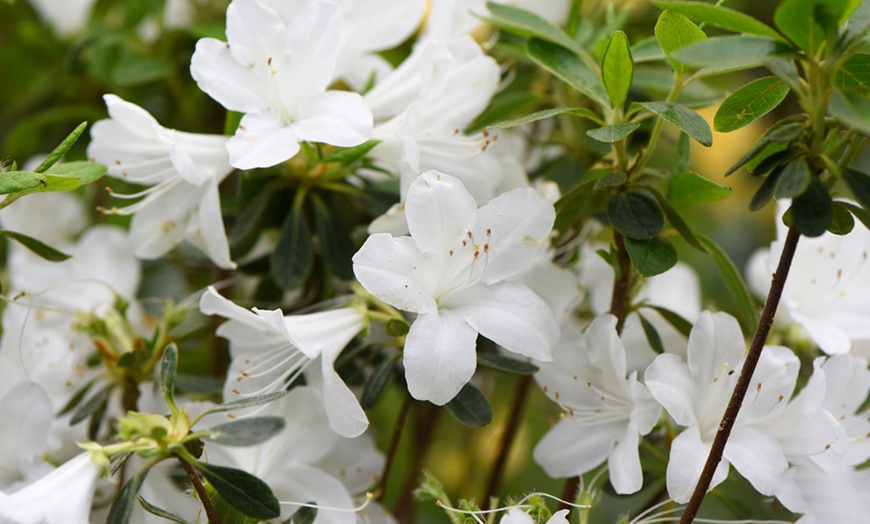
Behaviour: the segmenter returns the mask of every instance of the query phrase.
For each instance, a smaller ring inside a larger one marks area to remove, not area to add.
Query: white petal
[[[231,261],[228,241],[221,212],[218,188],[216,183],[212,180],[206,183],[200,200],[195,207],[186,232],[186,237],[190,242],[204,253],[219,267],[225,269],[236,269],[236,264]]]
[[[534,449],[533,456],[536,462],[552,477],[561,478],[579,475],[591,470],[606,460],[610,455],[618,439],[625,437],[625,424],[621,421],[588,425],[579,423],[572,416],[567,416],[550,429]]]
[[[473,226],[477,212],[477,204],[456,178],[434,171],[429,171],[419,176],[410,187],[405,202],[405,212],[410,233],[420,250],[425,253],[433,253],[440,259],[447,259],[449,249],[455,249],[455,245],[463,240],[471,242],[467,235]]]
[[[653,396],[679,425],[698,428],[698,420],[693,407],[693,399],[695,395],[694,384],[686,366],[677,355],[663,354],[658,356],[645,372],[645,384]]]
[[[323,391],[326,412],[331,428],[340,435],[351,438],[359,436],[367,429],[369,422],[357,399],[333,367],[333,362],[322,356]]]
[[[317,513],[317,522],[325,524],[356,524],[355,512],[349,511],[354,506],[350,494],[340,481],[318,469],[314,467],[302,465],[292,467],[284,468],[279,477],[263,479],[270,484],[276,497],[283,501],[306,503],[313,501],[320,506]],[[281,521],[287,519],[299,509],[292,505],[282,505]],[[326,508],[339,508],[345,511],[332,511]]]
[[[639,443],[639,438],[637,430],[633,425],[628,425],[626,433],[620,438],[610,455],[608,462],[608,467],[611,483],[617,493],[625,495],[634,493],[640,490],[643,485],[643,477],[638,449]]]
[[[782,481],[782,477],[789,468],[789,464],[782,449],[775,439],[757,427],[734,427],[726,445],[723,456],[761,493],[765,495],[772,495]]]
[[[690,428],[683,432],[672,442],[667,470],[667,487],[669,495],[675,502],[686,503],[690,499],[707,459],[711,444],[702,442],[696,429]],[[727,477],[728,469],[728,461],[722,460],[717,468],[710,485],[710,490],[720,483]]]
[[[293,125],[288,126],[277,114],[270,112],[264,113],[250,113],[243,117],[239,128],[234,136],[226,144],[231,166],[241,169],[249,169],[274,166],[294,156],[300,149],[299,143],[301,139],[297,136]]]
[[[293,125],[296,135],[302,140],[329,144],[341,147],[348,147],[358,145],[371,138],[373,126],[372,114],[359,94],[342,91],[328,91],[318,95],[300,108],[296,115],[297,119]]]
[[[191,75],[199,88],[227,109],[247,113],[261,111],[268,101],[267,84],[250,72],[248,65],[239,63],[231,52],[228,44],[212,38],[202,38],[197,43],[191,59]]]
[[[402,310],[420,313],[434,310],[436,306],[429,288],[434,287],[434,283],[427,284],[427,279],[433,278],[425,271],[428,267],[414,240],[409,237],[394,238],[387,234],[381,233],[369,237],[353,258],[353,268],[357,279],[363,287],[373,295],[389,304]]]
[[[185,236],[187,225],[197,204],[201,201],[204,188],[188,184],[180,180],[159,194],[153,194],[146,198],[146,202],[132,218],[128,239],[135,256],[145,259],[152,259],[160,257],[179,244]]]
[[[518,508],[510,508],[506,514],[500,519],[499,524],[534,524],[534,521],[530,515]]]

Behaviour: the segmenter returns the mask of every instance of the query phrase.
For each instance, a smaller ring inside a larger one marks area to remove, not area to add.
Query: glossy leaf
[[[676,209],[683,210],[724,199],[730,197],[733,192],[731,188],[720,185],[693,172],[685,171],[674,176],[670,179],[668,187],[667,198]]]
[[[706,33],[685,16],[672,10],[666,10],[659,17],[654,29],[656,38],[660,46],[674,70],[678,72],[683,72],[685,68],[682,62],[673,56],[673,52],[684,47],[707,39]]]
[[[616,142],[625,138],[635,130],[640,127],[640,123],[635,122],[631,123],[621,123],[587,130],[586,134],[590,137],[598,141],[608,143]]]
[[[832,200],[826,188],[818,179],[814,177],[807,189],[801,196],[793,200],[792,205],[790,209],[793,223],[802,234],[809,237],[815,237],[823,235],[833,220],[833,205]]]
[[[771,111],[781,103],[791,89],[775,76],[760,78],[745,85],[733,93],[721,104],[714,118],[714,129],[720,132],[730,132],[741,128]]]
[[[625,246],[631,260],[632,264],[641,276],[650,277],[663,273],[674,266],[678,260],[676,251],[668,241],[657,237],[647,240],[638,240],[626,237],[625,239]]]
[[[834,201],[833,204],[833,211],[831,224],[829,225],[827,230],[833,234],[841,236],[849,234],[854,229],[855,223],[853,216],[845,205],[841,202]]]
[[[492,410],[485,396],[476,387],[467,382],[456,396],[444,406],[450,414],[462,424],[472,427],[482,427],[488,425],[492,420],[493,415]]]
[[[614,228],[628,238],[644,240],[653,238],[661,231],[664,225],[664,216],[656,200],[647,193],[636,190],[632,190],[625,193],[613,196],[607,204],[607,216]]]
[[[149,468],[143,468],[136,472],[124,485],[113,502],[106,520],[106,524],[126,524],[129,522],[138,499],[138,493],[148,473]]]
[[[46,171],[60,160],[65,155],[78,139],[87,127],[87,122],[82,122],[53,150],[39,166],[34,169],[34,172],[38,173],[42,173]]]
[[[640,104],[645,108],[670,123],[675,125],[694,139],[703,145],[710,147],[712,144],[712,132],[708,124],[701,115],[685,107],[678,104],[667,102],[648,102]]]
[[[662,354],[665,352],[664,346],[661,338],[655,326],[651,323],[642,315],[638,313],[645,336],[648,343],[655,353]]]
[[[653,0],[653,3],[663,9],[667,9],[695,19],[710,25],[723,28],[738,33],[750,34],[775,38],[781,38],[775,30],[758,20],[746,14],[719,5],[701,2],[685,1]]]
[[[870,212],[863,208],[847,202],[836,202],[850,211],[855,218],[859,219],[866,228],[870,230]]]
[[[530,362],[509,357],[495,353],[486,353],[480,352],[477,357],[477,361],[479,365],[509,373],[523,375],[528,375],[536,372],[540,369]]]
[[[607,175],[596,180],[594,185],[594,189],[597,190],[611,188],[620,186],[626,183],[628,180],[626,173],[619,171],[614,171]]]
[[[759,188],[754,195],[750,202],[749,207],[751,211],[757,211],[766,205],[773,197],[778,180],[783,170],[783,167],[778,167],[769,174],[766,177]]]
[[[742,321],[743,325],[751,332],[755,331],[759,321],[758,314],[753,297],[740,272],[728,255],[720,246],[711,239],[702,235],[698,235],[699,240],[705,247],[711,256],[718,271],[736,304],[738,316]]]
[[[485,127],[492,129],[513,128],[541,120],[546,119],[565,114],[569,115],[573,115],[588,119],[599,124],[603,122],[600,117],[590,110],[585,108],[553,108],[536,112],[520,118],[498,122]]]
[[[533,37],[528,44],[528,54],[537,64],[551,72],[570,86],[587,96],[601,106],[605,107],[609,105],[605,102],[607,95],[597,75],[583,59],[575,53],[564,47]]]
[[[602,79],[613,109],[622,109],[628,94],[634,73],[634,65],[632,59],[629,41],[625,33],[621,31],[615,31],[610,39],[602,60]]]
[[[700,244],[690,226],[685,221],[679,213],[663,195],[652,187],[647,189],[655,198],[668,221],[671,225],[689,245],[699,251],[704,252],[704,247]]]
[[[870,175],[851,168],[845,168],[842,172],[843,178],[849,187],[857,201],[866,209],[870,209]]]
[[[775,184],[774,193],[775,198],[779,199],[786,198],[794,198],[804,193],[811,182],[812,175],[806,160],[800,159],[795,161],[788,163],[783,169]]]
[[[302,506],[291,517],[288,522],[291,524],[313,524],[317,518],[318,509],[314,507]]]
[[[751,172],[755,172],[755,168],[761,160],[774,153],[784,150],[787,146],[786,144],[798,139],[807,127],[803,120],[794,120],[786,119],[775,124],[757,141],[754,147],[732,166],[729,169],[725,174],[726,177],[731,174],[742,166],[747,165],[747,169]]]
[[[193,466],[211,485],[220,496],[231,506],[242,513],[256,519],[271,519],[280,516],[280,505],[271,490],[263,481],[247,472],[236,469],[199,462],[193,462]]]
[[[271,416],[262,417],[246,417],[208,428],[208,434],[205,440],[229,446],[251,446],[265,441],[282,431],[285,426],[284,418]]]
[[[654,310],[657,312],[670,324],[685,337],[688,338],[693,326],[692,323],[687,320],[677,313],[669,309],[660,306],[650,305],[643,306]]]
[[[53,248],[34,238],[20,233],[6,230],[0,230],[0,236],[4,236],[21,244],[28,249],[39,256],[49,261],[56,262],[60,262],[69,259],[71,256]]]
[[[279,240],[271,256],[270,261],[272,276],[279,285],[286,289],[294,289],[300,287],[306,280],[312,269],[313,263],[313,245],[308,223],[300,209],[292,209],[287,215],[282,225]]]

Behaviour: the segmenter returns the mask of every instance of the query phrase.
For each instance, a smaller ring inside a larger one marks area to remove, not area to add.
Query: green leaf
[[[376,139],[371,139],[363,143],[353,147],[337,148],[323,157],[322,162],[336,162],[345,164],[349,164],[361,158],[381,142]]]
[[[714,118],[714,129],[720,132],[730,132],[741,128],[768,113],[781,103],[791,89],[775,76],[771,76],[758,79],[745,85],[730,95],[719,108]]]
[[[663,60],[666,58],[662,49],[655,36],[651,36],[637,41],[632,47],[632,56],[633,60],[636,65],[641,63],[658,61]]]
[[[0,236],[4,236],[20,243],[34,253],[43,258],[49,261],[56,262],[60,262],[69,259],[71,256],[53,248],[36,239],[20,233],[6,230],[0,230]]]
[[[632,264],[641,276],[648,277],[654,276],[665,272],[674,266],[678,260],[676,251],[668,241],[656,237],[646,240],[638,240],[626,237],[625,239],[625,246],[631,260]]]
[[[25,171],[9,171],[7,172],[0,172],[0,194],[9,194],[27,192],[32,192],[46,186],[45,176],[38,173]]]
[[[354,278],[352,259],[355,251],[352,239],[348,230],[337,217],[335,211],[323,205],[314,205],[314,214],[315,228],[317,232],[323,263],[332,274],[341,279],[350,280]]]
[[[688,135],[684,132],[681,132],[677,143],[677,147],[674,162],[671,168],[671,173],[678,176],[689,171],[690,153],[690,143]]]
[[[318,509],[314,507],[302,506],[289,519],[290,524],[313,524],[317,516]],[[314,502],[310,503],[314,505]]]
[[[664,196],[653,187],[646,188],[656,199],[660,207],[671,226],[680,234],[687,243],[698,251],[705,252],[704,248],[698,241],[690,227],[681,216],[678,212]]]
[[[698,235],[699,240],[705,247],[711,256],[718,271],[736,304],[738,316],[750,333],[755,331],[759,321],[755,303],[747,286],[740,273],[725,251],[713,240],[703,235]]]
[[[285,289],[295,289],[301,286],[306,280],[312,269],[313,263],[313,245],[310,230],[304,215],[299,208],[294,207],[287,215],[282,225],[279,240],[270,258],[271,272],[276,282]]]
[[[597,179],[594,185],[594,189],[598,190],[621,186],[627,182],[628,180],[626,173],[619,171],[614,171],[607,175]]]
[[[550,109],[542,110],[520,118],[498,122],[487,126],[488,129],[500,129],[518,127],[530,123],[564,114],[579,116],[600,124],[603,123],[599,116],[590,110],[585,108],[554,108]]]
[[[667,194],[668,201],[678,210],[683,210],[724,199],[730,197],[733,192],[731,188],[720,185],[693,172],[685,171],[672,177],[669,182]]]
[[[866,209],[870,209],[870,175],[851,168],[846,168],[842,170],[843,178],[852,192],[856,200]]]
[[[710,147],[712,144],[712,132],[708,124],[701,115],[683,106],[674,103],[666,102],[646,102],[640,104],[645,108],[660,117],[666,121],[675,125],[694,139],[703,145]]]
[[[633,77],[634,70],[629,41],[625,33],[621,31],[615,31],[610,39],[602,60],[602,77],[605,88],[613,108],[618,109],[623,109]]]
[[[143,509],[149,513],[159,517],[163,519],[178,523],[179,524],[187,524],[187,521],[176,515],[159,507],[153,505],[140,496],[139,495],[138,500]]]
[[[111,74],[111,78],[113,82],[120,86],[127,87],[139,86],[139,85],[160,80],[168,76],[172,70],[173,64],[164,58],[154,57],[145,57],[135,56],[118,62],[112,69]]]
[[[830,29],[829,25],[836,26],[843,22],[860,2],[860,0],[786,0],[779,4],[774,14],[774,24],[782,33],[803,50],[813,55],[826,39]],[[835,32],[837,27],[832,27]],[[829,44],[834,45],[835,41]]]
[[[108,168],[104,165],[88,161],[74,161],[53,165],[45,171],[45,175],[57,175],[58,178],[63,177],[68,177],[77,179],[79,183],[76,187],[89,184],[101,178]],[[52,182],[52,177],[47,177],[50,187]],[[58,183],[62,183],[59,179]]]
[[[59,144],[33,172],[42,173],[55,164],[68,152],[87,127],[87,122],[82,122]]]
[[[670,324],[685,337],[689,337],[692,327],[692,323],[687,320],[677,313],[664,307],[652,305],[645,305],[644,307],[655,310],[657,312]]]
[[[842,202],[835,201],[833,204],[833,211],[831,224],[829,225],[827,230],[833,234],[841,236],[849,234],[854,229],[855,221],[848,209]]]
[[[648,343],[655,353],[662,354],[665,352],[661,337],[655,327],[642,315],[638,313],[644,333]]]
[[[859,219],[866,228],[870,229],[870,212],[860,207],[847,202],[836,202],[840,204],[850,211],[854,217]]]
[[[707,39],[706,33],[683,15],[671,10],[666,10],[659,17],[654,29],[657,40],[674,70],[681,73],[685,71],[684,65],[673,56],[674,51],[690,45]]]
[[[462,388],[457,395],[444,406],[452,416],[462,424],[472,427],[482,427],[488,425],[492,420],[493,414],[490,406],[486,398],[476,387],[467,382]]]
[[[540,369],[535,365],[529,362],[493,353],[478,353],[477,360],[479,365],[505,372],[522,375],[528,375],[536,372]]]
[[[618,141],[623,139],[640,127],[640,123],[636,122],[631,123],[621,123],[587,130],[586,133],[589,137],[601,142],[610,143]]]
[[[602,107],[609,107],[606,101],[607,95],[597,75],[582,58],[575,53],[561,46],[533,37],[528,44],[528,54],[537,64],[546,69],[575,89],[590,98]]]
[[[802,158],[785,165],[775,184],[774,195],[777,199],[798,197],[805,192],[811,181],[812,175],[805,159]]]
[[[848,28],[846,34],[846,40],[851,40],[864,34],[870,25],[870,2],[865,1],[860,4],[850,16],[848,22]]]
[[[767,58],[790,51],[787,47],[773,39],[754,36],[723,36],[709,38],[674,51],[674,58],[685,64],[700,67],[714,67],[720,70],[727,70],[742,69],[760,66]]]
[[[663,9],[672,10],[710,25],[726,29],[735,32],[775,38],[782,38],[776,31],[760,21],[746,14],[719,5],[700,2],[686,1],[653,0],[653,4]]]
[[[106,405],[113,389],[114,389],[114,384],[109,384],[100,389],[97,393],[83,404],[75,413],[71,418],[70,422],[70,426],[75,425],[87,418],[89,416],[99,411],[101,407]]]
[[[754,147],[747,153],[725,173],[725,177],[731,174],[741,167],[748,164],[748,168],[750,172],[755,172],[755,168],[761,160],[777,152],[787,149],[787,144],[799,138],[806,128],[805,122],[801,120],[784,119],[770,127],[756,143]]]
[[[177,368],[178,351],[174,341],[165,347],[162,357],[160,375],[162,393],[173,414],[177,413],[178,409],[175,404],[174,399],[174,385]]]
[[[206,414],[234,411],[269,403],[279,399],[287,393],[283,391],[279,391],[253,397],[248,397],[220,404],[209,408],[199,415],[200,418]]]
[[[833,220],[833,207],[832,200],[826,188],[817,178],[813,177],[810,184],[805,192],[793,201],[790,209],[793,222],[801,234],[810,237],[815,237],[823,235]]]
[[[87,383],[72,396],[57,414],[58,418],[70,412],[79,405],[93,386],[95,381],[93,380]]]
[[[144,467],[135,473],[130,479],[121,489],[111,506],[107,519],[107,524],[127,524],[130,520],[134,508],[138,499],[138,493],[145,479],[150,468]]]
[[[613,196],[607,204],[607,216],[614,228],[628,238],[644,240],[653,238],[661,231],[664,225],[664,216],[661,209],[655,199],[645,192],[637,190],[632,190]]]
[[[778,180],[783,170],[783,166],[779,166],[766,177],[761,185],[754,195],[750,202],[749,207],[750,210],[755,211],[759,210],[767,204],[773,197]]]
[[[487,8],[492,15],[490,21],[500,27],[507,28],[524,37],[538,37],[579,52],[583,49],[561,29],[536,14],[526,10],[494,2],[487,2]]]
[[[829,106],[830,113],[847,126],[852,127],[866,135],[870,135],[870,98],[854,92],[834,90]]]
[[[203,463],[198,461],[191,464],[211,485],[220,496],[231,506],[242,513],[256,519],[272,519],[280,516],[280,505],[271,490],[262,480],[244,471],[226,467]]]
[[[360,398],[360,404],[363,409],[367,411],[372,408],[379,398],[387,385],[392,375],[395,365],[400,353],[397,353],[384,359],[375,369],[366,383]]]
[[[208,428],[208,434],[205,440],[229,446],[251,446],[265,441],[282,431],[285,426],[284,418],[271,416],[262,417],[247,417]]]
[[[841,89],[851,90],[866,94],[870,89],[870,54],[858,53],[850,57],[837,69],[833,85]]]
[[[403,320],[395,319],[390,319],[385,326],[387,334],[394,337],[404,336],[409,332],[410,328],[409,324]]]
[[[274,192],[267,189],[262,189],[251,200],[246,203],[241,211],[236,217],[232,229],[229,233],[229,242],[233,261],[248,252],[255,244],[261,232],[261,224]]]

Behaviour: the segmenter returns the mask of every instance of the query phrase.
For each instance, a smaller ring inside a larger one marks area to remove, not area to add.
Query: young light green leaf
[[[45,171],[45,175],[55,175],[59,177],[68,177],[77,179],[80,185],[87,185],[101,178],[107,170],[107,166],[89,161],[74,161],[53,165]],[[48,176],[49,186],[52,179]]]
[[[87,127],[87,122],[82,122],[54,149],[38,167],[33,170],[37,173],[42,173],[46,171],[60,160],[65,155],[78,139]]]
[[[781,103],[791,89],[775,76],[771,76],[755,80],[745,85],[730,95],[719,108],[714,118],[714,130],[721,132],[730,132],[741,128],[771,111]]]
[[[674,266],[678,260],[676,251],[670,243],[663,239],[656,237],[646,240],[639,240],[625,237],[625,246],[631,260],[632,264],[641,276],[650,277],[663,273]]]
[[[121,489],[111,506],[106,522],[109,524],[127,524],[130,520],[138,498],[138,493],[145,479],[150,468],[144,467],[134,474]]]
[[[661,338],[655,326],[651,323],[642,315],[638,313],[646,339],[653,351],[658,354],[663,354],[665,351]]]
[[[731,188],[720,185],[693,172],[686,171],[672,177],[668,185],[667,198],[676,209],[683,210],[724,199],[729,197],[733,192]]]
[[[263,481],[247,472],[231,468],[198,462],[192,462],[193,467],[206,479],[220,496],[231,506],[242,513],[256,519],[271,519],[280,516],[280,505],[271,490]]]
[[[0,230],[0,236],[4,236],[20,243],[34,253],[47,260],[55,262],[59,262],[69,259],[71,256],[53,248],[36,239],[20,233],[6,230]]]
[[[714,4],[690,1],[653,0],[654,4],[663,9],[667,9],[698,20],[710,25],[723,28],[738,33],[750,34],[775,38],[782,38],[776,31],[760,21],[741,12]]]
[[[870,175],[851,168],[846,168],[842,170],[843,178],[852,192],[856,200],[866,209],[870,209]]]
[[[634,70],[629,41],[625,33],[621,31],[615,31],[610,39],[602,60],[602,79],[613,108],[621,110],[624,106],[632,81]]]
[[[708,147],[712,146],[712,132],[708,124],[701,115],[685,107],[678,104],[667,102],[646,102],[640,104],[645,108],[665,120],[675,125],[694,139],[703,145]]]
[[[806,191],[811,181],[812,175],[805,159],[802,158],[786,164],[776,182],[774,190],[774,195],[777,199],[798,197]]]
[[[837,69],[833,85],[841,89],[850,90],[866,94],[870,91],[870,54],[858,53],[850,57]]]
[[[533,38],[529,41],[527,50],[530,58],[542,67],[548,70],[572,87],[585,95],[602,107],[609,107],[606,101],[607,95],[597,75],[582,58],[575,53],[561,46],[537,38]]]
[[[715,242],[707,236],[698,235],[699,240],[705,247],[711,256],[718,271],[736,304],[738,316],[742,321],[742,323],[750,332],[754,332],[759,322],[757,310],[751,294],[740,273],[725,251]]]
[[[833,211],[831,224],[828,227],[828,231],[836,235],[841,236],[849,234],[854,228],[855,222],[853,217],[843,202],[833,201]]]
[[[529,362],[509,357],[495,353],[486,353],[480,352],[477,357],[477,361],[479,365],[505,372],[522,375],[527,375],[535,373],[540,369],[537,366]]]
[[[456,396],[444,406],[450,414],[458,421],[463,424],[472,427],[482,427],[488,425],[492,420],[493,414],[490,405],[486,398],[476,387],[467,382]]]
[[[635,130],[640,127],[640,123],[636,122],[630,123],[620,123],[587,130],[586,134],[590,137],[598,141],[608,143],[616,142],[625,138]]]
[[[833,220],[833,205],[832,200],[826,188],[817,178],[813,177],[806,191],[800,196],[793,200],[792,205],[790,209],[793,223],[802,234],[809,237],[815,237],[823,235]]]
[[[683,64],[673,56],[674,51],[690,45],[707,39],[706,34],[696,25],[683,15],[671,10],[666,10],[659,17],[654,29],[656,38],[671,65],[675,71],[682,73],[685,69]]]
[[[229,446],[249,446],[264,442],[284,429],[285,423],[284,418],[271,416],[246,417],[208,428],[208,434],[205,440]]]
[[[614,228],[628,238],[647,240],[656,236],[662,229],[664,225],[664,215],[656,200],[647,193],[639,190],[632,190],[613,196],[607,204],[607,216]]]
[[[498,122],[487,126],[488,129],[496,129],[511,128],[521,126],[530,123],[564,114],[573,115],[590,120],[599,124],[604,124],[600,117],[590,110],[585,108],[553,108],[551,109],[542,110],[520,118]]]
[[[771,38],[752,36],[723,36],[710,38],[679,49],[673,52],[674,58],[687,65],[702,67],[709,66],[715,67],[721,70],[732,69],[741,69],[760,66],[767,58],[790,51],[788,47]]]
[[[538,37],[578,52],[586,52],[560,28],[532,12],[512,6],[494,2],[487,2],[487,8],[492,15],[490,19],[495,25],[509,29],[518,34],[525,37]]]
[[[294,289],[300,287],[305,282],[313,267],[313,242],[307,221],[301,209],[294,207],[287,215],[282,225],[279,240],[270,258],[271,273],[276,282],[285,289]]]

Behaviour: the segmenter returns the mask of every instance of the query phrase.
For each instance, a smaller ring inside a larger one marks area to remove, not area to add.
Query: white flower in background
[[[0,387],[6,389],[5,394],[0,392],[0,420],[6,421],[0,427],[0,490],[10,493],[46,474],[52,469],[45,459],[49,445],[49,432],[45,430],[51,426],[53,418],[53,408],[47,394],[40,386],[23,382],[24,378],[15,367],[7,364],[0,357],[0,376],[5,381]],[[13,369],[16,376],[7,376]]]
[[[425,28],[426,34],[448,37],[469,34],[477,31],[485,23],[478,17],[489,17],[490,13],[486,7],[486,0],[432,0],[430,9]],[[508,5],[530,11],[556,25],[561,25],[567,20],[571,4],[570,0],[496,0],[496,3]]]
[[[511,508],[499,521],[500,524],[535,524],[535,522],[529,514],[518,508]],[[546,523],[547,524],[568,524],[567,516],[570,511],[566,509],[556,511]]]
[[[331,511],[327,508],[350,509],[354,507],[352,496],[371,487],[383,467],[383,458],[376,449],[372,440],[364,436],[356,439],[344,439],[332,431],[325,414],[329,400],[322,397],[319,391],[310,387],[295,387],[284,397],[268,405],[261,414],[284,417],[287,426],[279,435],[256,446],[231,448],[213,444],[208,446],[209,462],[243,469],[255,475],[268,484],[279,501],[303,503],[314,502],[319,506],[316,522],[320,524],[354,524],[357,516],[351,511]],[[291,504],[282,504],[281,522],[287,520],[299,507]]]
[[[199,40],[191,62],[191,73],[199,88],[228,109],[245,113],[237,131],[227,144],[231,164],[241,169],[273,166],[290,158],[298,152],[302,141],[320,142],[342,147],[359,145],[371,137],[372,115],[358,93],[326,90],[332,80],[344,29],[340,8],[335,3],[322,0],[311,0],[295,13],[279,11],[259,0],[234,0],[227,9],[227,43],[207,37]]]
[[[568,477],[581,475],[607,460],[611,483],[618,494],[634,493],[642,487],[643,481],[638,449],[640,437],[650,432],[659,419],[661,408],[644,385],[637,381],[637,370],[627,375],[625,350],[616,330],[616,318],[611,315],[600,315],[583,333],[573,324],[564,324],[562,341],[553,352],[553,361],[539,364],[540,370],[534,377],[549,397],[561,405],[566,412],[563,418],[543,437],[534,450],[535,461],[552,477]]]
[[[81,32],[86,28],[95,0],[30,0],[30,2],[39,15],[51,25],[60,37],[67,38]]]
[[[103,468],[92,461],[89,453],[82,453],[36,481],[12,493],[0,492],[0,523],[19,524],[87,524],[90,520],[91,505],[97,480]]]
[[[501,195],[479,209],[476,202],[456,178],[430,170],[420,176],[407,192],[406,213],[410,236],[394,237],[383,232],[370,236],[353,258],[356,278],[372,295],[399,309],[417,314],[405,341],[404,362],[407,383],[412,397],[442,405],[451,400],[470,379],[476,368],[475,341],[479,333],[508,350],[543,361],[551,359],[550,351],[559,339],[558,326],[547,304],[525,285],[507,280],[528,268],[549,234],[555,217],[553,207],[530,188],[515,190]]]
[[[672,499],[680,503],[688,502],[703,468],[740,371],[744,359],[745,343],[738,322],[728,314],[704,312],[693,327],[689,338],[686,363],[674,354],[660,354],[645,372],[645,382],[651,393],[677,423],[687,428],[672,442],[667,472],[667,488]],[[764,350],[725,449],[723,457],[711,481],[711,489],[727,477],[729,462],[762,494],[771,495],[782,484],[782,478],[789,466],[782,445],[764,429],[765,422],[774,419],[786,406],[794,389],[800,365],[798,358],[788,348],[767,345]]]
[[[824,406],[842,426],[847,442],[842,460],[846,465],[855,466],[861,464],[870,458],[870,413],[867,409],[859,410],[870,392],[870,371],[866,360],[849,355],[839,355],[827,358],[821,366],[827,379]]]
[[[870,301],[865,299],[870,293],[870,231],[860,223],[848,235],[839,236],[828,232],[816,238],[802,237],[799,241],[782,296],[777,315],[777,323],[800,325],[814,342],[827,354],[839,354],[848,352],[856,341],[870,341]],[[772,243],[770,249],[762,249],[755,253],[748,264],[747,279],[753,291],[760,297],[766,296],[780,255],[787,230],[781,220],[777,219],[777,240]],[[786,211],[789,201],[778,201],[778,218]]]
[[[306,371],[306,378],[317,380],[322,387],[326,403],[326,412],[332,428],[343,436],[356,437],[368,427],[368,420],[357,399],[333,368],[335,360],[343,349],[365,326],[365,315],[356,308],[348,307],[308,314],[284,316],[281,310],[247,310],[222,297],[211,286],[203,295],[200,302],[202,312],[209,315],[219,315],[230,320],[217,328],[217,335],[229,340],[232,359],[224,389],[224,397],[227,402],[240,397],[257,396],[281,390]],[[312,373],[306,369],[319,358],[320,373]]]
[[[105,95],[105,101],[111,118],[95,123],[91,130],[92,141],[87,150],[93,160],[108,165],[108,175],[133,183],[152,186],[141,193],[127,197],[145,196],[141,201],[121,209],[111,209],[116,214],[133,215],[129,235],[130,246],[137,257],[148,259],[159,258],[185,239],[209,257],[219,267],[231,269],[236,266],[230,259],[228,243],[221,213],[218,186],[232,170],[228,163],[225,147],[227,137],[182,132],[162,127],[147,111],[114,95]]]

